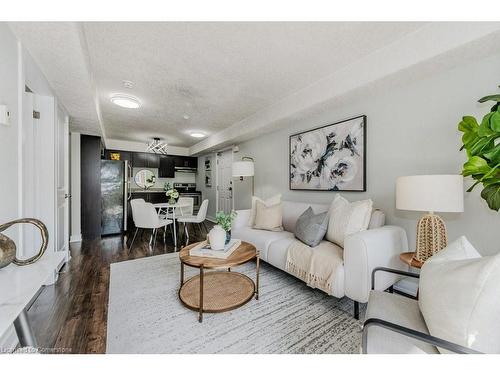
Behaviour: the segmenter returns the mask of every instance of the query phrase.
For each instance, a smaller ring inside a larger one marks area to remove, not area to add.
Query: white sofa
[[[408,251],[408,246],[406,234],[402,228],[394,226],[385,226],[385,216],[381,210],[375,210],[372,215],[368,230],[349,236],[345,241],[344,250],[337,246],[339,250],[335,253],[342,258],[343,266],[337,268],[330,294],[335,297],[340,298],[346,296],[354,300],[354,315],[358,319],[359,311],[359,303],[367,303],[371,287],[371,272],[376,267],[386,267],[398,269],[403,269],[403,265],[399,258],[399,253]],[[260,259],[280,269],[285,271],[288,247],[294,238],[294,231],[297,218],[310,206],[317,213],[328,211],[330,205],[322,205],[287,201],[283,201],[283,232],[276,232],[254,229],[248,226],[251,210],[238,210],[236,218],[232,228],[232,236],[255,245],[260,254]],[[377,290],[385,290],[395,282],[396,276],[388,274],[380,277],[377,281]]]

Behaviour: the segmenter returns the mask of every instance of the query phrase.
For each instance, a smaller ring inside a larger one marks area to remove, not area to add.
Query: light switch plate
[[[11,125],[10,124],[10,114],[6,105],[4,105],[0,104],[0,125],[7,126]]]

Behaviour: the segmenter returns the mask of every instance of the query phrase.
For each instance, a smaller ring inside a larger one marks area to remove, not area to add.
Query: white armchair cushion
[[[395,294],[378,291],[371,291],[369,297],[365,320],[372,318],[377,318],[421,332],[425,334],[429,334],[428,330],[419,309],[417,301]],[[436,347],[419,340],[413,339],[382,327],[372,326],[368,328],[367,354],[438,354]]]
[[[371,199],[354,202],[351,203],[340,195],[337,194],[332,203],[330,209],[330,216],[326,238],[329,241],[337,244],[342,247],[344,247],[344,239],[350,235],[367,229],[369,224],[372,213],[372,209],[373,203]]]
[[[500,255],[478,258],[479,254],[463,236],[427,260],[422,267],[419,288],[419,304],[421,311],[429,330],[432,335],[466,347],[486,353],[500,353],[500,301],[499,297],[500,285]]]

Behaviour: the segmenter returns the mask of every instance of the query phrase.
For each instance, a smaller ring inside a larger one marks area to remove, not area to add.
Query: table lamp
[[[250,157],[242,157],[241,161],[236,161],[232,163],[232,177],[239,177],[240,181],[243,181],[243,177],[254,177],[254,159]],[[252,178],[252,197],[254,194],[254,182]]]
[[[418,261],[423,262],[434,254],[447,246],[447,236],[446,227],[443,219],[433,212],[463,212],[464,208],[463,187],[463,177],[460,175],[419,175],[411,176],[399,177],[396,182],[396,208],[402,210],[429,212],[418,221],[417,228],[415,257]]]

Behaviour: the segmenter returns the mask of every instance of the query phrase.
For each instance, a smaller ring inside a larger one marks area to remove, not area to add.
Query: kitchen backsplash
[[[168,182],[172,184],[175,182],[180,183],[196,183],[196,173],[177,172],[176,170],[174,178],[158,178],[158,169],[154,168],[133,168],[133,177],[138,171],[146,169],[152,171],[157,178],[155,184],[152,188],[163,188],[164,184]],[[131,185],[131,190],[140,189],[135,183],[132,178]]]

